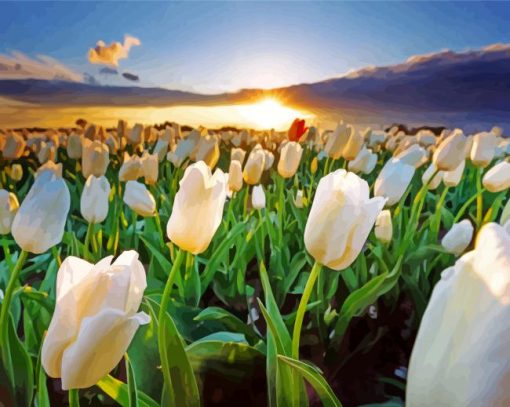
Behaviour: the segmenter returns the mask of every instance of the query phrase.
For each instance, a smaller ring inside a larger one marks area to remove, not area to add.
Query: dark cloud
[[[100,85],[99,81],[92,75],[87,73],[84,73],[83,78],[84,78],[84,82],[91,85]]]
[[[126,79],[131,81],[138,82],[139,80],[139,76],[128,72],[125,72],[121,75]]]
[[[117,75],[119,74],[117,69],[112,68],[108,67],[104,67],[99,70],[100,75],[101,74],[113,75]]]

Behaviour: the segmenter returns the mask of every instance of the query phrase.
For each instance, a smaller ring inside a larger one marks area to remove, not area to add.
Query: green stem
[[[441,223],[441,210],[444,205],[449,189],[448,187],[445,187],[436,206],[436,209],[434,217],[431,225],[432,233],[432,241],[436,241],[438,236]]]
[[[462,217],[467,209],[476,198],[477,200],[478,195],[483,194],[485,191],[484,187],[483,189],[479,191],[468,199],[460,209],[454,219],[454,223],[457,223]]]
[[[7,332],[7,327],[6,327],[8,318],[10,305],[15,288],[18,282],[19,275],[28,255],[28,252],[22,250],[19,255],[18,259],[10,276],[5,292],[0,313],[0,345],[3,345],[3,340],[5,337],[5,332]]]
[[[138,215],[137,214],[135,211],[132,211],[133,219],[132,218],[133,228],[132,241],[134,250],[137,250],[137,242],[136,227]]]
[[[84,245],[84,259],[88,261],[91,260],[90,249],[90,240],[92,233],[94,225],[92,222],[88,224]]]
[[[185,250],[176,249],[177,253],[166,283],[162,297],[158,317],[158,344],[160,357],[163,358],[167,351],[163,349],[163,340],[165,333],[165,327],[164,318],[167,310],[174,281],[186,254]],[[165,369],[163,369],[164,378],[166,390],[173,396],[173,392],[171,378]],[[162,359],[161,363],[164,363]]]
[[[477,172],[477,179],[476,184],[477,190],[476,201],[477,199],[476,216],[476,222],[477,228],[481,227],[483,215],[483,194],[481,193],[482,187],[482,177],[483,169],[479,168]]]
[[[301,330],[306,309],[309,299],[314,287],[316,281],[322,268],[321,264],[316,261],[309,276],[302,296],[299,304],[297,312],[293,330],[292,345],[292,357],[295,359],[299,359],[299,350]]]
[[[79,401],[79,394],[78,389],[69,389],[68,393],[69,407],[78,407],[80,406]]]
[[[7,241],[5,234],[3,237],[2,235],[2,245],[5,255],[5,257],[8,267],[9,270],[12,270],[13,267],[11,255],[8,242]]]

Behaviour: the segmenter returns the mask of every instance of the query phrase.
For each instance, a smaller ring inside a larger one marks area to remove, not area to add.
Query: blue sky
[[[206,2],[157,3],[150,2],[9,3],[1,2],[0,7],[0,53],[7,54],[16,50],[33,57],[39,54],[48,55],[75,71],[93,74],[104,83],[112,82],[111,76],[97,75],[101,66],[88,63],[87,53],[100,39],[107,43],[122,41],[126,33],[140,39],[142,45],[131,48],[128,58],[120,61],[119,71],[140,75],[140,84],[204,92],[231,91],[246,87],[275,87],[330,78],[369,65],[386,65],[401,62],[412,55],[438,51],[446,48],[459,51],[482,47],[496,42],[510,43],[510,3],[382,2]],[[113,83],[129,85],[127,81],[117,78]]]

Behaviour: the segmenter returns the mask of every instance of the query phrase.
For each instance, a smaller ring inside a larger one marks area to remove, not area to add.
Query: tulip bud
[[[141,162],[139,156],[135,155],[130,156],[127,152],[124,152],[124,160],[119,171],[119,180],[123,182],[132,180],[135,181],[143,175],[143,171]]]
[[[364,147],[358,154],[356,158],[348,163],[348,169],[354,173],[358,173],[362,172],[368,174],[374,169],[377,162],[377,155],[372,153],[370,150]]]
[[[342,157],[349,161],[354,160],[362,148],[364,143],[364,138],[359,132],[352,130],[349,138],[345,146],[342,151]]]
[[[67,390],[91,387],[115,368],[125,353],[139,326],[149,323],[150,318],[146,313],[138,312],[146,285],[146,277],[144,269],[135,251],[125,251],[112,263],[113,256],[106,257],[94,265],[76,257],[66,257],[58,271],[57,278],[55,310],[42,346],[41,363],[49,377],[62,379],[62,389]]]
[[[120,143],[118,139],[115,135],[111,134],[109,134],[106,138],[104,142],[104,144],[108,146],[109,152],[110,154],[115,155],[116,155],[120,147]]]
[[[494,134],[489,132],[482,132],[478,133],[474,136],[470,156],[472,162],[475,166],[483,168],[489,165],[493,159],[495,154],[495,150],[498,142]]]
[[[157,155],[158,159],[158,162],[162,162],[167,154],[168,153],[169,141],[165,139],[160,137],[156,143],[153,153]]]
[[[400,152],[396,157],[401,161],[407,164],[412,165],[416,168],[418,168],[424,164],[428,159],[428,152],[424,148],[417,144],[413,144],[408,148]]]
[[[80,159],[82,156],[82,139],[81,135],[74,133],[73,133],[68,137],[67,144],[67,153],[69,158],[74,159]]]
[[[494,166],[484,175],[483,180],[483,186],[490,192],[498,192],[506,190],[510,188],[510,162],[502,161]]]
[[[40,173],[36,178],[20,207],[16,215],[12,224],[12,234],[17,244],[24,250],[35,254],[39,254],[44,252],[61,241],[63,236],[65,224],[70,207],[70,194],[66,184],[62,178],[57,176],[51,170],[47,170]]]
[[[298,190],[295,198],[294,203],[297,208],[303,208],[304,206],[304,201],[303,190]]]
[[[228,181],[228,186],[230,190],[235,192],[239,191],[242,187],[243,183],[243,178],[242,169],[240,161],[236,160],[232,160],[230,163]]]
[[[458,167],[451,171],[445,171],[443,174],[443,181],[445,185],[449,187],[453,187],[457,186],[460,182],[461,181],[465,166],[465,159],[463,159],[458,166]]]
[[[50,160],[55,162],[56,155],[56,151],[55,147],[52,142],[42,142],[41,147],[37,155],[38,160],[40,164],[43,164]]]
[[[82,158],[82,174],[87,179],[91,175],[98,177],[104,175],[109,164],[109,151],[106,145],[99,141],[91,141],[86,138],[83,139]]]
[[[368,147],[371,148],[379,146],[385,143],[386,139],[387,139],[388,135],[386,132],[382,131],[372,131],[370,135],[368,143]]]
[[[239,161],[241,165],[243,164],[245,159],[246,151],[240,148],[232,148],[231,153],[231,159],[232,161],[235,160]]]
[[[284,178],[289,178],[295,175],[299,165],[303,151],[302,147],[299,143],[295,142],[288,142],[282,149],[280,158],[277,169],[279,174]]]
[[[180,140],[177,145],[175,151],[167,153],[167,159],[176,167],[180,167],[183,163],[191,154],[195,148],[195,147],[198,142],[199,133],[197,136],[190,135],[185,139]]]
[[[367,182],[356,175],[341,169],[327,175],[320,180],[305,228],[304,239],[307,250],[317,262],[335,270],[342,270],[350,266],[359,254],[373,226],[378,215],[384,206],[385,199],[380,197],[369,199],[369,188]]]
[[[11,226],[14,218],[18,210],[19,206],[18,201],[14,193],[8,191],[4,189],[0,189],[0,235],[9,234],[11,230]]]
[[[404,163],[399,160],[394,158],[387,161],[385,165],[382,169],[377,178],[374,185],[374,192],[375,196],[379,196],[387,198],[386,206],[391,206],[399,202],[412,180],[415,170],[414,166]]]
[[[457,255],[457,256],[463,253],[464,251],[469,245],[472,239],[474,229],[471,223],[468,219],[466,219],[452,226],[452,227],[443,238],[441,242],[444,249],[450,253]]]
[[[86,182],[81,196],[80,207],[81,213],[84,219],[86,219],[88,223],[101,223],[106,219],[108,212],[108,202],[110,191],[110,184],[104,175],[98,178],[90,175]]]
[[[13,132],[9,132],[5,138],[2,151],[4,159],[9,160],[13,160],[17,159],[21,157],[26,147],[26,143],[23,137],[17,133]]]
[[[443,176],[443,172],[438,170],[432,162],[429,167],[427,169],[422,176],[422,183],[427,185],[428,190],[433,190],[437,188],[440,184]]]
[[[252,207],[255,209],[261,209],[265,208],[266,204],[266,199],[263,187],[260,185],[255,185],[252,191]]]
[[[452,135],[448,136],[439,146],[434,153],[433,160],[434,165],[441,171],[452,171],[459,166],[464,159],[464,152],[467,144],[467,140],[462,131],[455,131]]]
[[[375,224],[375,235],[378,240],[385,244],[391,242],[393,234],[393,230],[391,214],[390,210],[383,210],[378,214]]]
[[[416,134],[417,141],[421,146],[426,147],[434,145],[436,142],[436,138],[435,134],[431,131],[426,129],[422,129]]]
[[[204,137],[201,137],[195,157],[195,161],[204,161],[212,170],[216,165],[220,157],[220,153],[217,136],[210,136],[208,135]]]
[[[124,203],[130,207],[134,212],[143,217],[150,217],[155,215],[156,209],[156,205],[155,200],[144,184],[132,180],[126,182],[125,191],[123,199]]]
[[[312,160],[310,166],[310,170],[312,174],[315,174],[317,172],[318,168],[318,159],[316,155]]]
[[[244,180],[247,184],[254,185],[259,183],[260,179],[265,167],[265,154],[263,149],[258,145],[254,148],[253,148],[249,155],[243,171],[243,176]]]
[[[157,154],[150,154],[145,150],[140,160],[141,174],[144,178],[146,184],[151,185],[155,184],[158,179],[159,167],[159,163]]]
[[[352,126],[344,124],[342,121],[337,126],[334,132],[330,134],[326,143],[324,150],[330,158],[337,159],[341,157],[343,150],[349,139],[354,130]]]
[[[498,224],[490,223],[482,227],[477,237],[475,249],[465,254],[451,267],[443,271],[440,281],[435,286],[423,316],[411,356],[407,377],[406,406],[505,406],[510,398],[509,378],[507,322],[510,318],[509,298],[510,276],[509,270],[510,258],[510,237]]]
[[[273,165],[274,161],[274,155],[273,153],[269,151],[264,149],[265,159],[265,161],[264,170],[267,171],[271,169]]]
[[[187,168],[180,182],[180,187],[175,197],[171,215],[167,225],[167,234],[170,240],[182,249],[193,254],[199,254],[207,249],[215,233],[221,222],[227,191],[225,178],[223,172],[217,168],[213,176],[209,167],[203,162],[199,161]]]
[[[10,168],[9,175],[13,181],[19,182],[22,179],[23,175],[23,169],[21,165],[19,164],[12,164]]]
[[[128,144],[135,145],[143,145],[144,141],[144,126],[141,124],[135,124],[135,126],[130,130],[132,131],[127,131],[126,136],[126,137]]]

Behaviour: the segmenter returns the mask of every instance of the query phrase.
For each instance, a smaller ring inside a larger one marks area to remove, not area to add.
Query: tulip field
[[[191,128],[168,122],[162,125],[119,123],[114,129],[83,123],[72,128],[0,130],[0,406],[169,406],[178,407],[243,405],[248,406],[505,406],[510,401],[510,307],[510,141],[498,127],[470,134],[458,129],[408,130],[401,125],[378,130],[356,128],[342,121],[333,129],[314,127],[297,118],[287,131]]]

